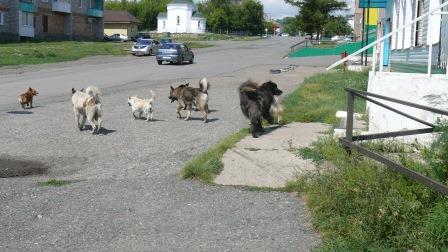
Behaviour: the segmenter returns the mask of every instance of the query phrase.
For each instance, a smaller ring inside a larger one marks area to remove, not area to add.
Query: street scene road
[[[178,174],[183,165],[192,158],[215,144],[224,137],[248,125],[240,111],[237,92],[238,85],[250,78],[257,81],[274,80],[286,93],[294,90],[301,80],[284,82],[281,76],[270,74],[268,70],[293,65],[304,73],[302,78],[322,70],[336,58],[284,59],[291,45],[298,42],[295,38],[276,38],[251,41],[214,41],[215,47],[195,50],[195,63],[191,65],[158,65],[154,57],[94,57],[66,63],[0,69],[0,160],[17,160],[41,165],[41,172],[35,175],[0,178],[0,250],[112,250],[179,251],[310,251],[319,241],[319,236],[310,226],[309,217],[303,201],[295,195],[281,192],[264,192],[235,187],[208,185],[196,181],[182,180]],[[207,77],[211,82],[209,107],[211,111],[208,125],[200,121],[200,112],[194,112],[192,120],[187,122],[176,118],[175,105],[168,100],[169,86],[188,82],[195,87],[201,77]],[[88,130],[77,131],[70,100],[72,87],[79,89],[92,85],[100,87],[103,110],[103,128],[100,135],[91,135]],[[150,88],[156,93],[154,121],[135,120],[127,103],[128,96],[150,97]],[[34,109],[22,111],[16,97],[30,86],[38,90]],[[69,180],[74,183],[59,187],[43,187],[36,184],[51,178]]]

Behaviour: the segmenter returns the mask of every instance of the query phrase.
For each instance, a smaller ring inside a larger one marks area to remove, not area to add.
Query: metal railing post
[[[382,73],[383,72],[384,58],[384,40],[383,42],[378,45],[380,45],[379,62],[379,73]]]
[[[348,91],[347,98],[347,110],[346,129],[346,134],[345,138],[350,144],[351,145],[352,144],[353,138],[353,127],[354,107],[354,99],[355,97],[353,93],[354,92]],[[351,146],[350,147],[347,147],[346,149],[349,153],[351,150]]]
[[[431,24],[432,14],[430,14],[428,20],[428,26],[427,30],[428,32],[427,42],[429,43],[428,58],[428,71],[427,73],[429,77],[431,76],[432,66],[432,47],[431,30]]]
[[[377,56],[376,54],[377,50],[377,46],[375,46],[373,47],[372,60],[372,73],[374,77],[375,75],[376,68]]]

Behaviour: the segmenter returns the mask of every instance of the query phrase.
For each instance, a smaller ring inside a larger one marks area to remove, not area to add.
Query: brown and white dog
[[[203,119],[204,123],[207,123],[207,117],[209,112],[208,105],[208,94],[209,84],[208,79],[204,78],[199,81],[199,88],[193,88],[189,86],[189,83],[180,85],[174,89],[171,85],[170,88],[170,94],[168,98],[172,101],[171,102],[177,101],[178,103],[176,112],[177,112],[179,118],[182,118],[180,111],[184,109],[188,111],[185,120],[190,120],[191,112],[193,105],[203,114]]]
[[[92,127],[91,134],[98,133],[101,127],[102,119],[102,114],[101,103],[98,103],[100,97],[96,97],[85,92],[82,89],[78,91],[72,88],[72,98],[73,108],[76,120],[77,126],[79,130],[83,130],[86,119],[88,120]],[[82,122],[79,121],[80,117],[82,117]]]
[[[33,108],[33,96],[37,96],[38,92],[34,89],[30,87],[29,87],[27,91],[27,92],[24,93],[19,95],[19,102],[24,110],[25,109],[27,105],[29,108]]]

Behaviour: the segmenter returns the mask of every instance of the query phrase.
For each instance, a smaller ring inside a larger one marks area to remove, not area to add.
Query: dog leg
[[[254,121],[250,123],[250,131],[253,137],[254,138],[258,138],[259,136],[259,134],[257,130],[257,125],[255,121]]]
[[[207,109],[204,107],[199,110],[201,111],[203,115],[203,119],[204,123],[205,123],[209,122],[207,120],[208,113],[207,115]]]
[[[30,108],[33,108],[33,104],[32,106],[33,100],[30,100]]]
[[[82,121],[80,125],[79,124],[79,128],[81,131],[84,127],[87,117],[88,116],[82,115]]]
[[[137,116],[135,115],[135,111],[133,111],[132,114],[135,120],[136,118],[137,120]]]
[[[152,122],[153,118],[153,112],[152,108],[150,108],[147,119],[146,121],[147,121],[151,120]]]
[[[177,106],[177,110],[178,118],[182,118],[180,111],[181,111],[183,107],[184,106],[179,103]]]
[[[101,127],[102,121],[101,117],[98,117],[97,120],[97,128],[96,133],[99,134],[99,131]]]
[[[22,109],[25,109],[25,104],[24,103],[20,103],[20,104],[22,107]]]
[[[185,121],[188,121],[189,120],[191,115],[192,105],[187,105],[187,110],[186,108],[187,112],[187,115],[185,119]]]

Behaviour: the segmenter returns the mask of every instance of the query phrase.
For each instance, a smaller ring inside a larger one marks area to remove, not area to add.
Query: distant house
[[[167,6],[167,12],[159,13],[158,17],[157,30],[160,33],[166,32],[175,33],[204,33],[206,30],[206,20],[202,14],[198,11],[196,5],[190,0],[172,0]]]
[[[136,36],[138,31],[138,27],[142,22],[137,18],[131,14],[127,11],[121,11],[123,10],[116,11],[110,10],[106,10],[104,14],[104,33],[109,36],[115,34],[124,34],[130,38]]]
[[[94,40],[103,39],[103,0],[19,0],[0,0],[0,41],[17,41],[24,38],[32,38],[46,40],[69,40],[73,39],[78,40]]]

